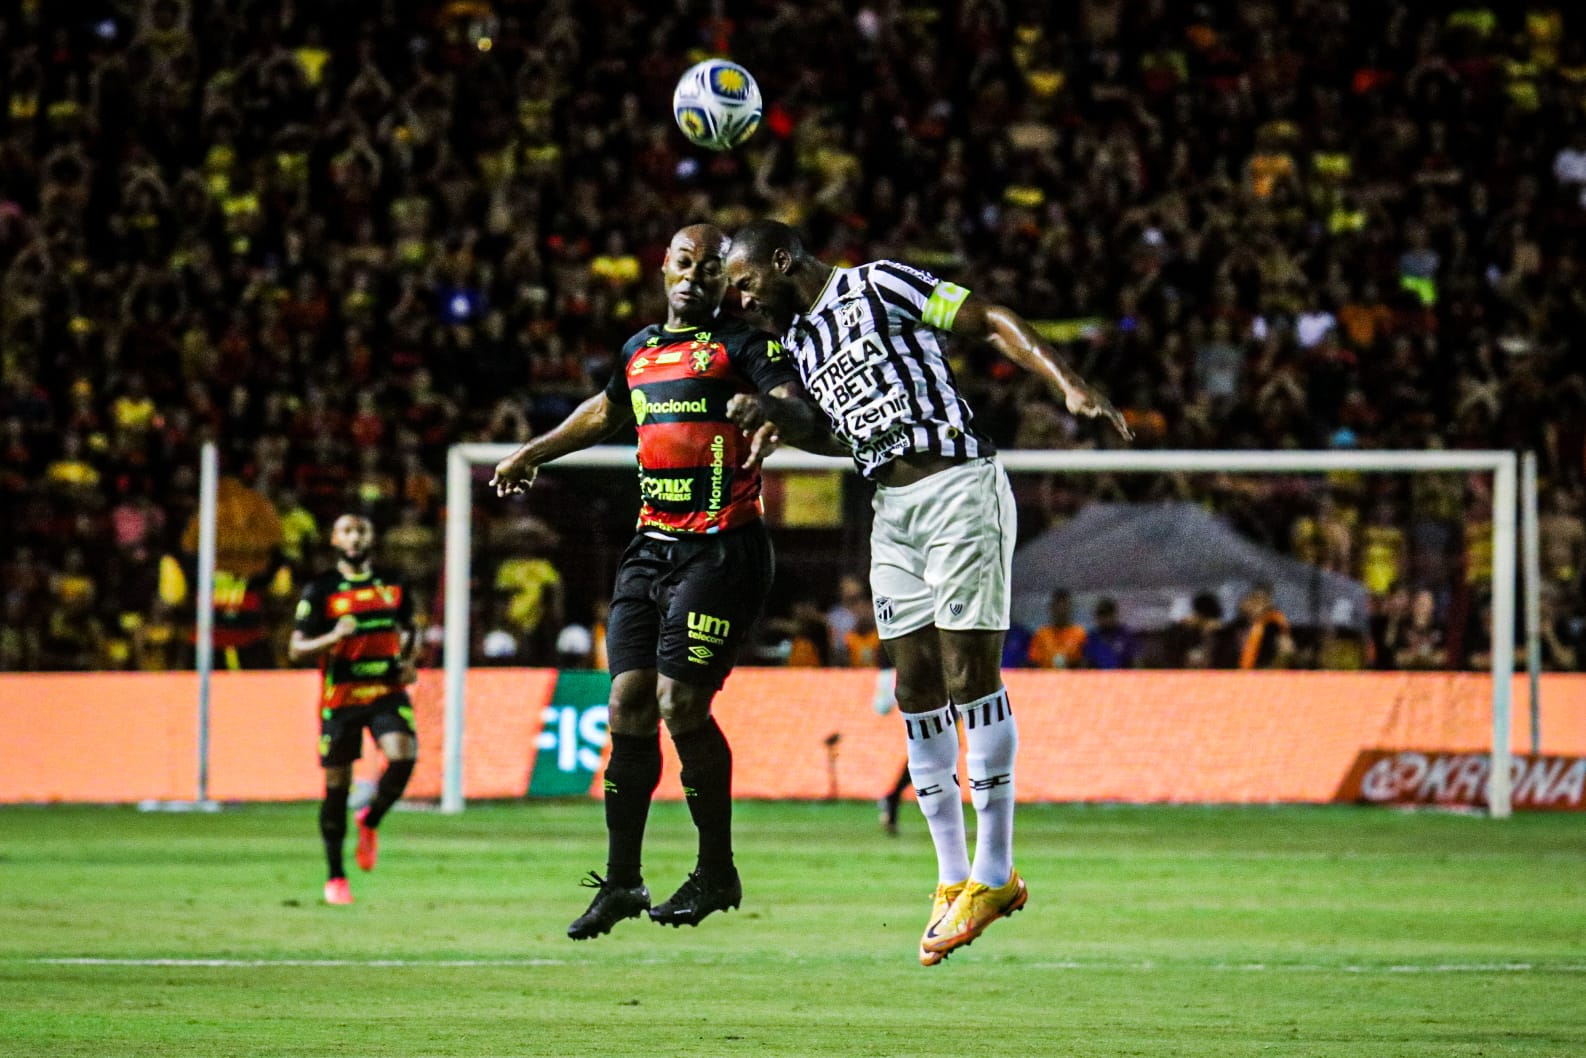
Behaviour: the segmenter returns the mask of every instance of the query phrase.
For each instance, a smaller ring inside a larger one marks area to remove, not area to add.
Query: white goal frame
[[[1511,720],[1516,608],[1516,564],[1522,542],[1517,531],[1519,500],[1519,457],[1513,451],[1251,451],[1009,450],[997,456],[1009,472],[1191,472],[1325,473],[1330,472],[1484,472],[1493,474],[1492,733],[1487,795],[1489,816],[1506,819],[1511,813]],[[469,625],[473,468],[481,464],[493,466],[517,449],[508,444],[461,444],[450,447],[447,460],[444,589],[444,728],[442,813],[458,813],[464,809],[462,744],[470,635]],[[623,446],[597,446],[557,459],[554,466],[637,468],[635,448]],[[770,470],[854,470],[850,460],[782,449],[767,461]],[[1527,595],[1534,593],[1539,563],[1534,524],[1529,518],[1524,542]],[[1528,621],[1529,656],[1536,657],[1536,622]]]

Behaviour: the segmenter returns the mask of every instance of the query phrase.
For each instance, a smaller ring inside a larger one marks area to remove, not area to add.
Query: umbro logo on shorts
[[[874,597],[874,604],[875,616],[878,624],[889,624],[893,619],[893,602],[887,597]]]

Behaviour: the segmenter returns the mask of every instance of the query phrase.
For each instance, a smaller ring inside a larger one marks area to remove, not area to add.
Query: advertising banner
[[[602,768],[602,754],[608,738],[608,701],[611,681],[608,673],[601,671],[562,671],[558,676],[550,704],[544,708],[540,730],[535,745],[537,750],[527,792],[530,797],[588,796],[595,775]]]
[[[1334,800],[1361,803],[1485,808],[1490,759],[1486,753],[1425,750],[1391,750],[1369,749],[1361,752],[1339,789]],[[1586,811],[1586,756],[1515,756],[1511,760],[1512,805],[1515,810]]]

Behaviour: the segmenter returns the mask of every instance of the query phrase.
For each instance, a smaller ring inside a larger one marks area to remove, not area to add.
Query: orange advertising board
[[[1005,676],[1019,724],[1018,797],[1026,801],[1215,802],[1329,802],[1365,752],[1375,750],[1481,754],[1490,742],[1490,680],[1476,673],[1058,672],[1011,671]],[[0,802],[126,802],[196,796],[197,680],[193,674],[0,674]],[[905,760],[898,715],[878,716],[871,707],[877,679],[873,670],[739,669],[717,699],[716,714],[734,749],[736,796],[767,799],[875,798],[889,789]],[[314,672],[215,673],[211,709],[210,797],[226,801],[313,799],[321,793]],[[558,736],[552,700],[558,673],[543,669],[475,669],[468,674],[463,786],[470,799],[522,797],[527,791],[537,756]],[[1586,675],[1548,675],[1543,678],[1542,756],[1586,758]],[[441,673],[427,670],[413,690],[421,756],[409,795],[435,799],[441,790]],[[1530,747],[1524,678],[1515,679],[1512,736],[1516,750]],[[675,755],[666,738],[661,798],[681,798]],[[378,771],[378,754],[368,749],[357,776],[371,779]],[[598,797],[602,776],[597,770],[587,789]]]

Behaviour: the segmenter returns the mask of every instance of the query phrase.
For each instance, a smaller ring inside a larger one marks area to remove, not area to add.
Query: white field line
[[[1337,964],[1313,963],[1216,963],[1206,964],[1142,961],[1058,961],[1018,962],[1025,969],[1104,972],[1145,972],[1198,970],[1214,972],[1257,973],[1424,974],[1465,974],[1586,973],[1586,964],[1525,962]],[[563,959],[423,959],[187,958],[52,957],[26,960],[37,965],[100,967],[241,968],[522,968],[562,966],[570,964]]]
[[[432,968],[542,967],[567,965],[562,959],[466,959],[444,960],[366,959],[307,959],[303,958],[253,959],[218,958],[140,958],[60,957],[29,960],[36,964],[68,966],[207,968],[259,968],[282,967],[333,968],[404,968],[415,967]]]

